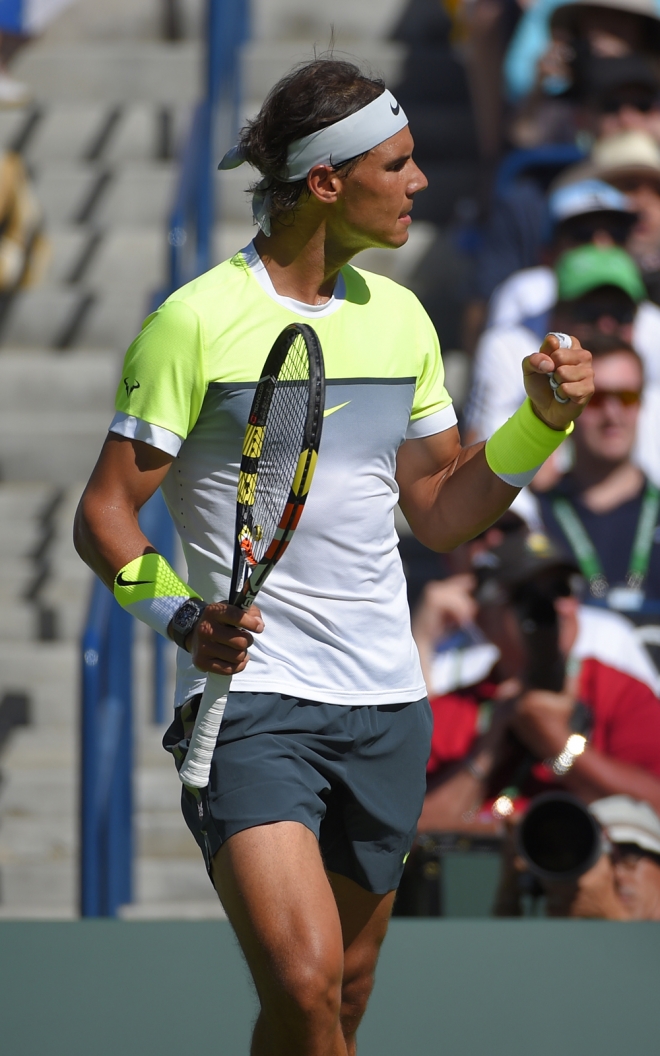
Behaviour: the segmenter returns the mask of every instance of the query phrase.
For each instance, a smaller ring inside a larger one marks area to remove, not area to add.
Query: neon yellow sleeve
[[[197,421],[207,387],[202,326],[198,315],[184,302],[170,299],[146,319],[142,329],[127,351],[115,403],[116,410],[166,429],[185,439]]]
[[[411,415],[412,422],[429,416],[443,410],[452,404],[451,398],[445,387],[445,375],[438,337],[434,326],[423,308],[419,305],[416,340],[418,355],[421,361],[421,367],[418,371],[416,388]]]

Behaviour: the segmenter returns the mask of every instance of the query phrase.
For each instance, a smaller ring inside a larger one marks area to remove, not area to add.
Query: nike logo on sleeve
[[[127,587],[137,585],[145,585],[154,582],[149,580],[141,581],[131,581],[124,579],[123,572],[119,572],[116,578],[117,585],[123,587]]]

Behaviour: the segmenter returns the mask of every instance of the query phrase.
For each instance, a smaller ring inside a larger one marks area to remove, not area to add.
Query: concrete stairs
[[[140,326],[152,293],[165,280],[166,220],[177,177],[176,153],[199,89],[201,0],[187,0],[180,7],[184,39],[171,44],[160,39],[164,7],[156,0],[78,0],[15,64],[14,73],[34,88],[35,105],[18,112],[0,114],[0,146],[19,145],[32,173],[53,254],[43,283],[18,295],[0,326],[0,702],[6,693],[24,693],[29,697],[30,725],[14,729],[0,754],[0,917],[74,917],[78,910],[77,850],[79,639],[91,586],[91,575],[72,550],[71,523],[80,492],[98,454],[109,421],[123,353]],[[121,912],[126,918],[211,917],[223,914],[179,809],[179,786],[170,757],[160,747],[163,730],[150,720],[150,632],[137,630],[136,750],[138,762],[135,778],[137,848],[134,903]],[[330,18],[318,3],[311,9],[299,0],[258,0],[254,13],[255,36],[244,51],[245,114],[254,113],[276,77],[330,41]],[[383,40],[400,13],[401,0],[355,5],[342,0],[332,13],[338,50],[362,57],[394,84],[404,58],[402,46]],[[236,251],[253,236],[245,189],[250,175],[240,171],[220,175],[215,249],[218,260]],[[436,234],[432,225],[418,224],[405,253],[370,252],[359,263],[406,282]]]

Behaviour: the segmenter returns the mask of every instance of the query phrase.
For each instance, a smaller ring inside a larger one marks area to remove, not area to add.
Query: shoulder
[[[427,314],[417,296],[409,289],[386,276],[351,265],[347,265],[341,270],[346,284],[349,301],[352,294],[358,294],[361,288],[368,295],[368,299],[365,303],[380,311],[382,305],[387,303],[390,311],[397,311],[403,308],[408,312],[428,320]]]
[[[173,292],[160,307],[174,313],[178,310],[183,314],[186,309],[195,314],[203,314],[218,303],[219,298],[233,293],[239,287],[244,286],[249,275],[249,269],[241,253],[237,254],[209,270]]]
[[[580,606],[578,624],[578,637],[571,655],[579,659],[584,660],[591,659],[647,685],[656,696],[660,687],[660,679],[652,662],[636,636],[634,628],[626,618],[609,610],[588,606]]]

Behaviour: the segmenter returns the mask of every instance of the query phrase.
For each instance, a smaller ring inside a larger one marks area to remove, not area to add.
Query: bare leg
[[[341,924],[333,892],[325,872],[315,836],[303,825],[293,822],[280,822],[245,830],[230,838],[213,859],[214,883],[243,950],[256,987],[261,1007],[252,1042],[252,1056],[348,1056],[340,1024],[341,994],[344,955]]]
[[[328,873],[335,897],[341,921],[344,945],[344,969],[342,987],[340,1019],[348,1056],[356,1056],[356,1032],[366,1009],[368,999],[373,988],[375,969],[381,946],[387,931],[395,895],[394,891],[382,895],[370,893],[349,879],[338,874]]]
[[[315,835],[299,823],[281,822],[249,829],[232,837],[216,855],[213,865],[214,882],[244,952],[257,989],[261,1010],[254,1031],[251,1056],[354,1056],[356,1049],[355,1035],[372,988],[377,957],[387,929],[394,893],[374,896],[343,876],[325,873]]]

